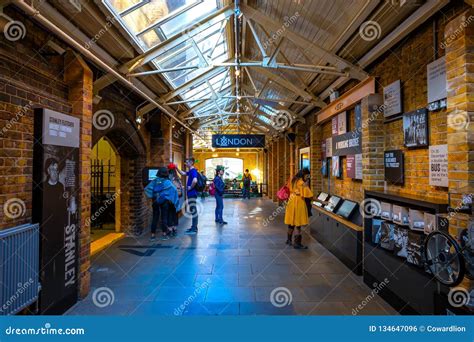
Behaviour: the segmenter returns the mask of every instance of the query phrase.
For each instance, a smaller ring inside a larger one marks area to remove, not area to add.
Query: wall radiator
[[[38,296],[40,288],[39,279],[39,228],[38,224],[26,224],[0,231],[0,315],[12,315],[17,313],[26,307],[38,300]]]

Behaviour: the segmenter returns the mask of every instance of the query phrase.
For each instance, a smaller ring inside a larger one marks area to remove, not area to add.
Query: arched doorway
[[[114,144],[106,137],[102,137],[94,146],[92,150],[91,161],[91,218],[90,222],[91,238],[92,243],[112,233],[120,233],[122,229],[120,219],[121,186],[120,157]]]

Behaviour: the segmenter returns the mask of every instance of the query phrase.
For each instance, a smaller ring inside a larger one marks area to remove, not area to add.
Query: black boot
[[[292,237],[293,233],[291,232],[292,233],[287,233],[287,239],[286,244],[291,246],[292,244]]]
[[[302,244],[302,235],[296,235],[294,239],[295,239],[294,246],[295,249],[308,249],[308,247],[303,245]]]

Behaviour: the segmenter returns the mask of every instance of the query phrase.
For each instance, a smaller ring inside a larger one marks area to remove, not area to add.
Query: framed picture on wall
[[[333,156],[332,159],[332,174],[333,176],[338,178],[342,177],[342,170],[340,162],[340,157],[338,156]]]
[[[426,108],[422,108],[412,112],[406,113],[403,116],[404,145],[410,148],[422,147],[426,147],[429,145],[428,140],[428,112]]]

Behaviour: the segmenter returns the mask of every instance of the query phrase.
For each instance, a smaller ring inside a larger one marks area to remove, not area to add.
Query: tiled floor
[[[124,238],[94,257],[91,269],[92,284],[89,296],[71,309],[67,314],[76,315],[139,315],[143,314],[170,315],[251,315],[259,314],[278,315],[350,315],[358,305],[367,302],[359,314],[397,314],[394,310],[380,298],[366,299],[372,297],[370,289],[342,263],[312,238],[305,234],[304,243],[311,247],[307,250],[296,250],[285,245],[286,235],[282,211],[268,226],[262,223],[275,212],[276,205],[267,199],[225,199],[224,217],[230,224],[218,227],[214,222],[214,198],[207,198],[203,202],[198,235],[190,236],[181,234],[190,223],[185,217],[180,220],[180,236],[169,241],[150,243],[147,235],[140,238]]]

